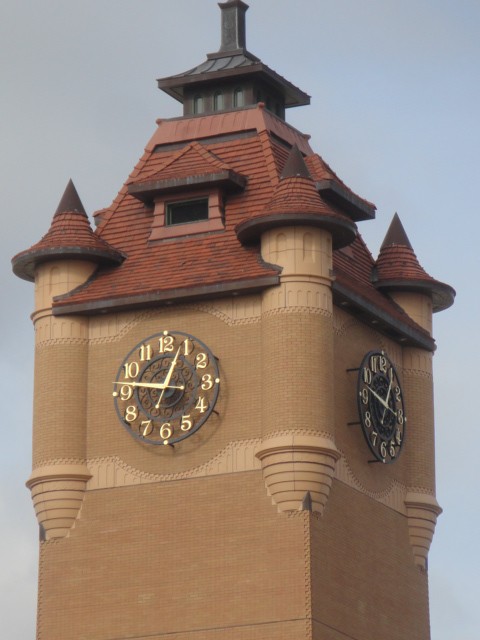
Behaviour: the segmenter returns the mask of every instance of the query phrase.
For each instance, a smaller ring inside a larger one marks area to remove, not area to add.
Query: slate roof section
[[[12,263],[14,273],[25,280],[34,281],[35,266],[46,261],[68,259],[90,260],[102,264],[116,265],[120,264],[123,258],[122,254],[93,232],[82,204],[72,180],[70,180],[67,186],[55,213],[49,230],[40,241],[28,249],[14,256]]]
[[[397,213],[395,213],[380,250],[374,271],[374,283],[377,289],[388,292],[393,291],[411,291],[429,295],[432,299],[433,311],[435,312],[443,310],[451,306],[454,302],[455,292],[452,287],[433,278],[421,267]]]

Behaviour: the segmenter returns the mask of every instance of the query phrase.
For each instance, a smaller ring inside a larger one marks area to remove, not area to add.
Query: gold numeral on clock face
[[[365,384],[371,384],[372,382],[372,371],[368,367],[364,367],[363,370],[363,380]]]
[[[149,435],[153,432],[153,427],[152,420],[141,421],[141,428],[140,426],[141,434],[144,438],[145,437]]]
[[[206,353],[201,352],[199,353],[198,353],[195,359],[197,369],[203,369],[207,367],[208,363],[208,357]]]
[[[192,427],[192,422],[190,419],[190,415],[183,415],[180,427],[182,431],[189,431]]]
[[[133,387],[129,385],[122,385],[120,389],[120,397],[122,401],[127,401],[132,397],[133,393]]]
[[[195,406],[195,409],[199,410],[200,413],[204,413],[207,409],[208,408],[208,404],[203,396],[199,396],[199,397]]]
[[[134,361],[129,363],[128,362],[123,365],[125,370],[124,375],[126,379],[130,379],[135,378],[138,376],[139,370],[139,366],[137,362]]]
[[[130,405],[126,408],[125,415],[125,420],[129,423],[133,422],[137,419],[138,415],[137,407],[134,405]]]
[[[159,351],[160,353],[169,352],[173,352],[174,348],[174,337],[169,335],[164,335],[159,338]]]
[[[142,362],[151,360],[152,356],[152,348],[150,344],[144,345],[146,344],[142,344],[139,351],[139,355],[140,359]]]
[[[172,437],[173,431],[173,430],[170,423],[166,422],[168,423],[163,423],[160,428],[160,436],[163,440],[167,440]]]

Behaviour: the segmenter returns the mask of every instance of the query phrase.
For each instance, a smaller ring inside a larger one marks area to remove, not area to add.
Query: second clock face
[[[128,354],[119,369],[114,384],[113,394],[116,411],[121,422],[130,434],[140,441],[155,445],[172,445],[192,435],[203,425],[213,410],[218,397],[220,380],[217,360],[208,347],[196,337],[179,331],[164,331],[147,338],[135,346]]]
[[[376,459],[384,463],[391,463],[398,458],[404,442],[406,419],[402,390],[395,368],[384,352],[373,351],[366,354],[360,367],[358,382],[358,404],[361,426],[368,445]]]

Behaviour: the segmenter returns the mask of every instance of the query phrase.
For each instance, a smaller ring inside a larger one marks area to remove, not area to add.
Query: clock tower
[[[46,234],[38,243],[12,258],[15,275],[35,283],[35,368],[32,473],[28,481],[40,529],[40,551],[37,640],[346,640],[425,640],[429,638],[427,555],[440,509],[435,497],[432,361],[432,314],[453,304],[454,290],[425,273],[396,214],[375,261],[358,232],[361,223],[375,224],[375,205],[353,192],[309,145],[309,137],[285,122],[286,109],[309,104],[309,96],[246,50],[245,2],[230,0],[221,3],[221,47],[192,70],[158,80],[159,87],[182,105],[182,116],[160,121],[143,154],[110,206],[95,213],[93,230],[72,181],[68,185]]]

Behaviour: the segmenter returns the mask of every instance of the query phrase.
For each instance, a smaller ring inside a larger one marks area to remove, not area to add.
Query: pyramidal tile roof
[[[337,248],[349,244],[355,237],[357,232],[355,223],[346,216],[324,202],[319,194],[301,153],[295,144],[289,154],[279,180],[274,189],[273,195],[262,212],[237,225],[237,235],[241,241],[248,242],[258,238],[260,233],[267,229],[291,223],[300,224],[309,224],[327,229],[332,233],[333,246]]]
[[[279,283],[281,268],[264,262],[255,236],[264,222],[269,225],[289,216],[296,224],[306,217],[309,223],[331,229],[339,248],[332,253],[335,279],[332,284],[335,303],[371,322],[379,318],[392,336],[402,335],[429,349],[435,348],[431,336],[413,321],[384,290],[372,284],[373,258],[356,230],[355,220],[344,194],[334,203],[318,187],[327,167],[310,150],[306,136],[277,118],[261,107],[242,111],[206,116],[161,121],[144,153],[111,205],[97,214],[97,230],[92,232],[81,203],[61,205],[49,231],[40,243],[14,258],[14,267],[21,277],[34,278],[34,265],[43,260],[73,256],[82,257],[100,251],[99,268],[85,285],[55,299],[53,306],[54,314],[94,314],[106,309],[113,310],[132,309],[228,295],[257,292]],[[154,202],[130,191],[131,187],[152,183],[155,199],[172,200],[172,194],[163,183],[180,183],[184,186],[176,192],[183,199],[196,188],[195,177],[205,172],[242,176],[243,188],[231,189],[229,183],[212,183],[212,190],[220,194],[223,228],[207,233],[189,233],[187,224],[177,237],[151,240],[155,209]],[[238,238],[238,229],[250,223],[254,232],[250,243]],[[75,234],[66,232],[73,225],[77,225]],[[192,131],[199,137],[192,143]],[[331,180],[338,180],[332,171]],[[362,199],[350,192],[352,198]]]
[[[440,311],[452,305],[455,297],[455,292],[450,286],[440,282],[429,275],[420,264],[408,238],[403,226],[397,213],[395,213],[380,250],[378,258],[375,264],[375,285],[379,290],[392,291],[410,290],[431,295],[434,311]]]
[[[13,269],[15,274],[24,279],[33,281],[36,264],[50,260],[71,258],[92,260],[95,262],[111,264],[119,264],[122,259],[122,255],[105,241],[94,233],[89,223],[88,218],[72,180],[70,179],[52,220],[50,228],[40,241],[28,249],[16,255],[12,260]]]

